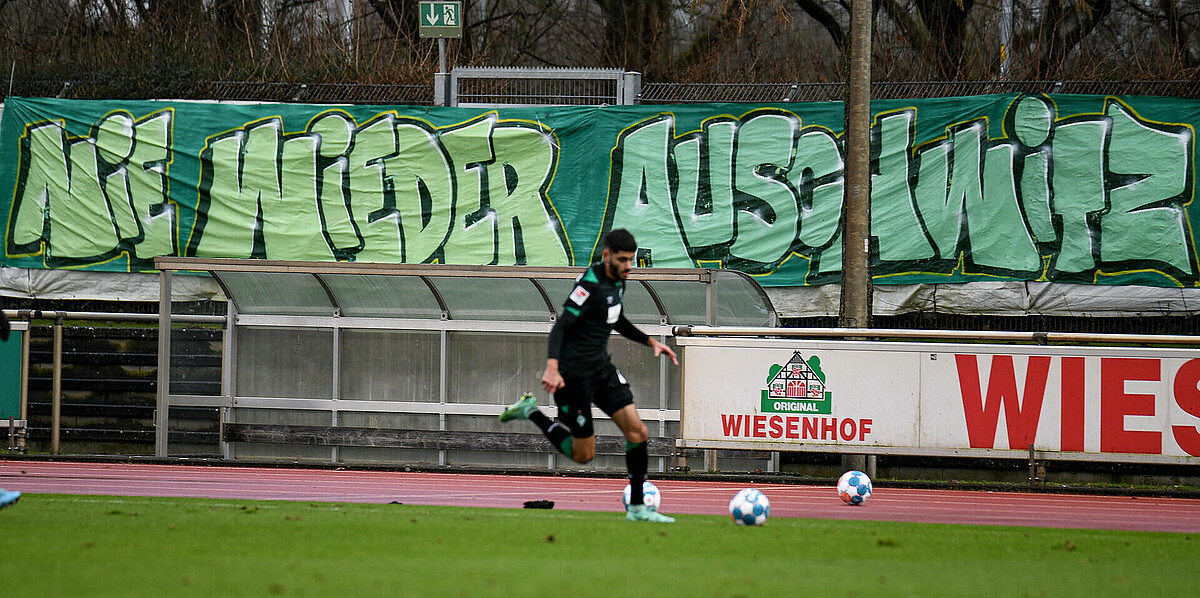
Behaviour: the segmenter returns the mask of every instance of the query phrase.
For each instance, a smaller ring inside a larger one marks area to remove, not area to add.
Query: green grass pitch
[[[142,498],[31,494],[0,514],[0,594],[10,596],[631,596],[656,598],[674,596],[1083,596],[1187,595],[1200,586],[1200,538],[1184,534],[772,518],[763,528],[741,528],[722,516],[680,515],[674,525],[627,523],[620,513],[174,498]]]

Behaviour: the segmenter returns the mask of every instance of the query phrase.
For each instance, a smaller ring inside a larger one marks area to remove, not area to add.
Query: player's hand
[[[565,386],[565,382],[558,369],[557,360],[548,360],[547,366],[542,378],[542,386],[545,391],[551,394],[555,393],[559,389]]]
[[[650,345],[653,349],[655,358],[665,353],[670,357],[674,365],[679,365],[679,362],[676,353],[668,346],[660,342],[656,339],[650,338]]]

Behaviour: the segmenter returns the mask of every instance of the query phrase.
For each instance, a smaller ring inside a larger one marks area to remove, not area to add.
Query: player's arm
[[[553,393],[566,385],[559,371],[559,357],[566,331],[576,322],[578,312],[574,312],[568,306],[557,320],[549,335],[547,364],[542,379],[542,386],[546,392]]]
[[[619,317],[614,327],[617,332],[636,343],[649,345],[654,351],[654,358],[662,354],[667,354],[675,365],[679,364],[676,354],[670,347],[647,335],[639,329],[622,314]]]

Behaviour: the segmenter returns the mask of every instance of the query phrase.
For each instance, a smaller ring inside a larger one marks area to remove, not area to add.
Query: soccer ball
[[[657,487],[649,481],[643,481],[643,504],[651,510],[658,510],[661,503],[661,494]],[[628,509],[631,498],[631,485],[627,484],[624,489],[622,501],[623,506]]]
[[[850,505],[860,505],[866,502],[870,497],[872,493],[872,483],[868,476],[861,471],[854,470],[846,472],[842,475],[838,483],[837,488],[840,498],[846,503]]]
[[[770,502],[764,493],[752,488],[748,488],[740,491],[734,496],[729,505],[730,514],[734,522],[739,525],[750,525],[755,526],[764,524],[769,517],[770,509]]]

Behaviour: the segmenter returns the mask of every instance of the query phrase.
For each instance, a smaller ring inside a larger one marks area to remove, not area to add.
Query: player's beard
[[[612,279],[622,281],[626,280],[630,270],[626,269],[622,271],[620,267],[611,256],[605,258],[605,267],[607,275]]]

